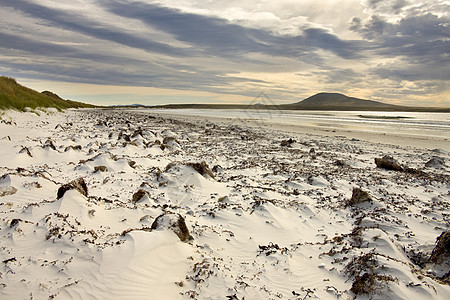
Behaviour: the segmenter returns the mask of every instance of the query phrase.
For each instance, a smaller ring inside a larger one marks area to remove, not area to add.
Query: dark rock
[[[81,145],[78,145],[74,146],[70,146],[66,147],[64,151],[66,152],[70,150],[70,149],[75,150],[81,150],[82,148],[82,146]]]
[[[132,133],[132,138],[134,138],[138,136],[139,134],[142,138],[144,133],[143,131],[140,127],[139,129],[135,130],[133,134]]]
[[[219,173],[223,172],[223,168],[219,165],[215,165],[212,169],[213,172],[215,173]]]
[[[436,239],[436,245],[431,254],[429,261],[435,263],[440,263],[445,261],[449,262],[450,260],[450,230],[448,230],[444,232]]]
[[[370,201],[372,200],[370,196],[367,192],[362,190],[359,188],[353,188],[352,196],[350,200],[348,200],[347,204],[350,205],[355,205],[363,202]]]
[[[57,194],[57,198],[59,199],[63,197],[66,191],[73,189],[77,190],[78,192],[87,197],[88,195],[88,191],[87,186],[83,178],[79,178],[75,180],[61,186],[58,190]]]
[[[146,190],[140,189],[138,191],[133,194],[132,198],[132,202],[135,203],[139,202],[143,197],[147,195],[148,197],[149,193]]]
[[[12,228],[18,224],[23,220],[20,219],[15,219],[11,220],[10,224],[10,228]]]
[[[107,171],[107,167],[105,166],[95,166],[94,168],[94,172],[105,172]]]
[[[151,229],[154,230],[159,228],[170,229],[179,237],[181,241],[185,242],[189,240],[190,236],[189,231],[186,225],[185,220],[180,214],[165,213],[157,217],[153,223],[152,222]]]
[[[289,140],[282,140],[280,144],[281,146],[286,147],[291,147],[292,144],[297,142],[291,138],[287,139]]]
[[[341,160],[337,160],[333,163],[335,166],[342,167],[348,167],[348,165],[345,161]]]
[[[214,175],[214,174],[205,161],[200,162],[202,163],[187,163],[186,165],[193,168],[195,170],[200,174],[205,177],[206,177],[206,175],[210,176],[212,178],[216,177]]]
[[[404,169],[395,159],[390,156],[387,155],[381,158],[375,158],[375,163],[377,167],[382,168],[388,170],[400,171],[404,171]]]
[[[445,162],[443,158],[435,156],[433,156],[429,161],[425,163],[425,166],[431,168],[441,168],[445,167]]]
[[[171,136],[167,136],[166,138],[165,136],[162,143],[167,145],[167,144],[171,142],[175,142],[178,143],[178,142],[175,137]]]

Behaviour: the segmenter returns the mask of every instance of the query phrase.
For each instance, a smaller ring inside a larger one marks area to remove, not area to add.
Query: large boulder
[[[73,189],[77,190],[82,195],[87,197],[88,195],[88,191],[87,186],[83,178],[80,177],[68,183],[61,186],[58,190],[57,194],[57,198],[59,199],[63,197],[66,191]]]
[[[161,228],[165,229],[169,229],[173,231],[179,238],[183,242],[189,241],[190,234],[185,222],[185,220],[180,214],[166,213],[157,217],[153,223],[152,222],[151,229],[153,230]]]

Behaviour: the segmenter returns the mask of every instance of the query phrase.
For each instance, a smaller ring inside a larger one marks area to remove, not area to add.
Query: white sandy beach
[[[0,299],[353,299],[450,299],[450,257],[448,241],[442,253],[435,249],[437,237],[449,230],[450,153],[448,139],[411,137],[324,128],[291,126],[239,119],[159,114],[152,112],[98,109],[35,114],[8,111],[0,116],[0,249]],[[375,166],[374,159],[390,155],[402,165],[402,171],[388,170]],[[349,202],[355,187],[368,193],[370,200],[357,204]],[[81,177],[88,190],[61,187]],[[190,233],[178,228],[182,216]]]

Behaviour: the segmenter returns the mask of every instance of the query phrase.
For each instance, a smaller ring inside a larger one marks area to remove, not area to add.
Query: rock
[[[11,186],[0,186],[0,197],[16,194],[17,190],[15,187]]]
[[[175,137],[171,136],[168,136],[164,137],[164,138],[162,143],[167,145],[168,144],[171,142],[175,142],[178,143],[178,142]]]
[[[345,161],[341,160],[337,160],[333,163],[335,166],[342,167],[348,167],[348,165]]]
[[[391,156],[385,155],[384,157],[380,158],[375,158],[375,163],[377,167],[382,168],[388,170],[400,171],[404,171],[404,168],[393,158]]]
[[[94,168],[94,172],[106,172],[108,170],[106,166],[95,166]]]
[[[12,220],[11,220],[10,224],[10,228],[12,228],[18,224],[23,220],[16,218]]]
[[[205,177],[210,176],[211,178],[215,178],[214,174],[205,161],[200,162],[202,163],[187,163],[186,165],[193,168],[195,170],[200,174]]]
[[[213,172],[215,173],[219,173],[223,172],[223,168],[219,165],[215,165],[212,169]]]
[[[59,199],[63,197],[66,191],[73,189],[77,190],[80,193],[84,196],[88,197],[88,191],[87,186],[83,178],[82,179],[81,177],[77,179],[61,186],[58,190],[57,194],[57,198]]]
[[[179,238],[183,242],[189,241],[190,236],[189,231],[186,225],[185,220],[180,214],[166,213],[158,216],[152,224],[150,229],[154,230],[159,228],[168,229],[172,230]]]
[[[65,148],[64,152],[66,152],[70,150],[70,149],[75,150],[81,150],[82,148],[82,146],[81,145],[78,145],[74,146],[69,146]]]
[[[429,161],[425,163],[425,166],[431,168],[435,168],[439,169],[445,167],[445,162],[443,158],[435,156],[433,156]]]
[[[132,202],[135,203],[139,202],[143,197],[147,195],[147,196],[149,195],[148,191],[141,189],[138,190],[138,191],[133,194],[132,198]]]
[[[436,239],[436,245],[432,252],[432,253],[429,259],[430,262],[434,263],[449,262],[450,260],[450,230],[448,230],[444,232]]]
[[[281,146],[286,147],[291,147],[292,144],[296,142],[296,141],[291,138],[287,139],[289,140],[282,140],[280,144]]]
[[[359,188],[353,188],[352,196],[350,200],[348,200],[347,204],[351,206],[351,205],[355,205],[363,202],[370,201],[372,200],[369,194],[365,191]]]

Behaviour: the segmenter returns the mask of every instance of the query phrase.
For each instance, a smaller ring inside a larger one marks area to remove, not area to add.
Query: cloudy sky
[[[450,107],[450,1],[444,0],[276,0],[159,0],[0,0],[0,75],[15,77],[20,83],[38,90],[52,90],[64,98],[99,104],[127,104],[134,103],[153,104],[189,102],[194,103],[249,103],[262,92],[278,104],[295,102],[322,91],[343,93],[351,96],[382,101],[395,104]]]

